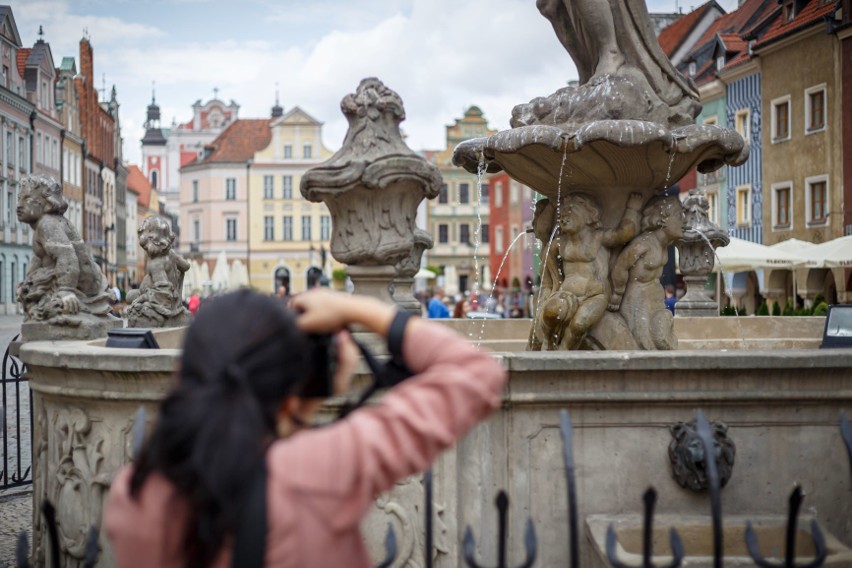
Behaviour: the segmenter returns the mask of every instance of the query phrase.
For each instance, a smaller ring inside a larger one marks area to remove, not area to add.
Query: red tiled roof
[[[17,60],[16,62],[19,73],[22,78],[25,74],[26,62],[32,49],[28,48],[19,48],[17,52]]]
[[[135,164],[128,167],[128,174],[126,182],[128,189],[138,194],[138,201],[139,205],[145,208],[149,208],[152,188],[147,178]]]
[[[822,21],[825,16],[833,13],[836,8],[834,1],[815,0],[811,0],[789,21],[783,21],[783,17],[778,17],[771,25],[763,36],[756,42],[755,47],[763,46],[801,29]]]
[[[716,4],[715,0],[711,0],[689,13],[681,17],[673,23],[662,30],[658,37],[658,41],[663,51],[667,57],[671,57],[703,16]]]
[[[268,146],[271,140],[270,123],[272,119],[238,119],[232,123],[208,146],[214,149],[211,154],[201,160],[200,163],[219,162],[244,162],[252,158],[256,152]]]
[[[702,36],[695,44],[696,48],[700,47],[713,39],[717,33],[723,34],[732,33],[742,33],[744,29],[756,16],[762,18],[764,14],[772,10],[776,5],[775,0],[745,0],[738,9],[719,18],[713,24]]]
[[[727,33],[718,35],[724,46],[727,53],[740,53],[747,47],[747,42],[741,38],[739,34],[733,33]]]

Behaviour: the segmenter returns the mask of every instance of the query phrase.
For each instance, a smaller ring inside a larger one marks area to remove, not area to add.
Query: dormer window
[[[717,71],[721,71],[724,68],[725,64],[725,57],[726,56],[722,55],[716,58],[716,67]]]
[[[689,69],[688,67],[689,76],[694,76],[696,72],[696,64],[694,61],[689,63]]]
[[[794,19],[795,15],[795,3],[791,1],[786,1],[782,7],[782,19],[784,23],[790,22]]]

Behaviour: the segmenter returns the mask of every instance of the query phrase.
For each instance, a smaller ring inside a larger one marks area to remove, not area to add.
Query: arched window
[[[290,285],[290,271],[284,267],[280,267],[275,270],[274,277],[274,287],[273,292],[277,292],[280,287],[283,286],[287,288],[287,293],[291,292]]]
[[[306,276],[307,282],[307,288],[310,289],[314,288],[319,285],[322,275],[322,271],[318,267],[312,266],[307,270]]]
[[[158,171],[153,169],[150,173],[150,182],[153,189],[158,189]]]

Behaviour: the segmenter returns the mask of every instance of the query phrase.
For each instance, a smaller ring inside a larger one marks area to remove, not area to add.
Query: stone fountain
[[[667,350],[677,347],[671,315],[663,308],[663,291],[658,281],[667,260],[667,247],[683,236],[683,217],[679,200],[659,195],[694,167],[706,173],[728,164],[737,165],[747,160],[748,146],[734,130],[695,124],[694,119],[701,110],[695,85],[675,69],[658,46],[644,2],[640,0],[608,1],[539,0],[538,5],[575,61],[580,77],[580,84],[514,107],[510,129],[486,138],[465,141],[455,149],[453,162],[473,173],[484,164],[488,172],[503,170],[545,197],[546,204],[537,206],[536,231],[544,252],[541,289],[529,342],[530,350],[607,349]]]
[[[566,485],[563,475],[559,409],[569,408],[574,422],[579,516],[587,535],[580,543],[581,566],[593,566],[600,553],[600,515],[617,524],[623,543],[645,488],[652,484],[659,492],[659,507],[678,527],[697,516],[697,541],[707,541],[707,496],[685,488],[671,460],[672,438],[684,440],[687,469],[702,464],[680,432],[699,406],[725,427],[723,434],[736,442],[736,454],[722,498],[725,515],[762,516],[771,527],[783,526],[784,495],[794,481],[803,485],[820,524],[846,545],[852,544],[852,530],[848,518],[849,471],[836,426],[839,410],[852,408],[852,351],[826,350],[814,356],[823,323],[819,318],[786,319],[780,337],[773,318],[674,318],[642,307],[658,294],[653,281],[666,256],[665,247],[701,225],[685,219],[680,203],[659,193],[696,164],[703,172],[744,160],[748,150],[735,132],[690,123],[698,110],[694,90],[656,51],[642,0],[539,0],[539,5],[578,64],[583,85],[516,107],[512,130],[458,146],[455,160],[474,172],[481,161],[492,171],[502,168],[543,195],[533,222],[544,247],[543,292],[535,325],[520,320],[447,322],[498,353],[511,377],[500,410],[434,463],[434,546],[424,552],[423,504],[427,493],[419,477],[410,478],[378,498],[364,528],[374,559],[381,558],[388,523],[396,530],[399,551],[395,566],[421,566],[426,553],[438,568],[464,567],[462,539],[466,525],[475,526],[484,564],[498,539],[496,513],[490,505],[498,488],[507,489],[514,506],[506,527],[510,564],[517,564],[529,514],[539,535],[538,567],[564,565],[568,556]],[[115,472],[130,459],[133,419],[140,404],[152,421],[181,354],[182,328],[155,329],[159,351],[106,348],[104,338],[81,341],[29,341],[20,348],[34,398],[34,511],[48,498],[58,504],[61,566],[81,566],[86,531],[101,526],[101,508]],[[417,203],[436,194],[441,182],[436,170],[416,157],[402,142],[398,127],[404,115],[400,98],[375,79],[367,79],[341,105],[351,124],[344,146],[333,158],[304,177],[302,194],[327,203],[335,218],[331,254],[349,265],[356,287],[390,301],[402,290],[431,240],[413,228]],[[38,514],[34,518],[34,562],[44,565],[47,534]],[[99,567],[115,566],[106,537],[101,534]],[[527,345],[562,351],[557,353],[525,352]],[[342,401],[333,399],[326,410],[330,415]],[[563,351],[591,347],[609,351]],[[367,380],[363,368],[355,383]]]

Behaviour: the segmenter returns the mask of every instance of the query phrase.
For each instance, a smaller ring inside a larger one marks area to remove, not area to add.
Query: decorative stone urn
[[[414,277],[420,269],[421,259],[424,252],[432,247],[434,241],[430,234],[420,229],[415,229],[414,244],[409,255],[396,265],[396,275],[392,283],[392,297],[397,304],[408,311],[419,315],[422,310],[421,304],[414,296],[412,292]]]
[[[397,274],[397,264],[412,255],[415,244],[415,219],[418,206],[423,199],[436,197],[440,191],[441,177],[437,168],[407,147],[401,136],[399,125],[406,115],[400,96],[376,78],[366,78],[359,84],[356,93],[347,95],[341,102],[341,108],[349,123],[349,129],[340,150],[326,162],[306,172],[301,181],[301,193],[306,199],[327,204],[332,219],[331,254],[338,261],[346,264],[357,293],[371,295],[392,303],[391,281]]]
[[[712,222],[708,217],[709,203],[703,190],[698,188],[690,190],[683,204],[686,217],[686,229],[683,236],[676,244],[679,255],[679,265],[686,287],[686,293],[677,303],[676,316],[719,316],[718,299],[714,300],[707,295],[705,288],[708,275],[712,272],[715,262],[715,249],[729,245],[730,239],[726,232]]]

